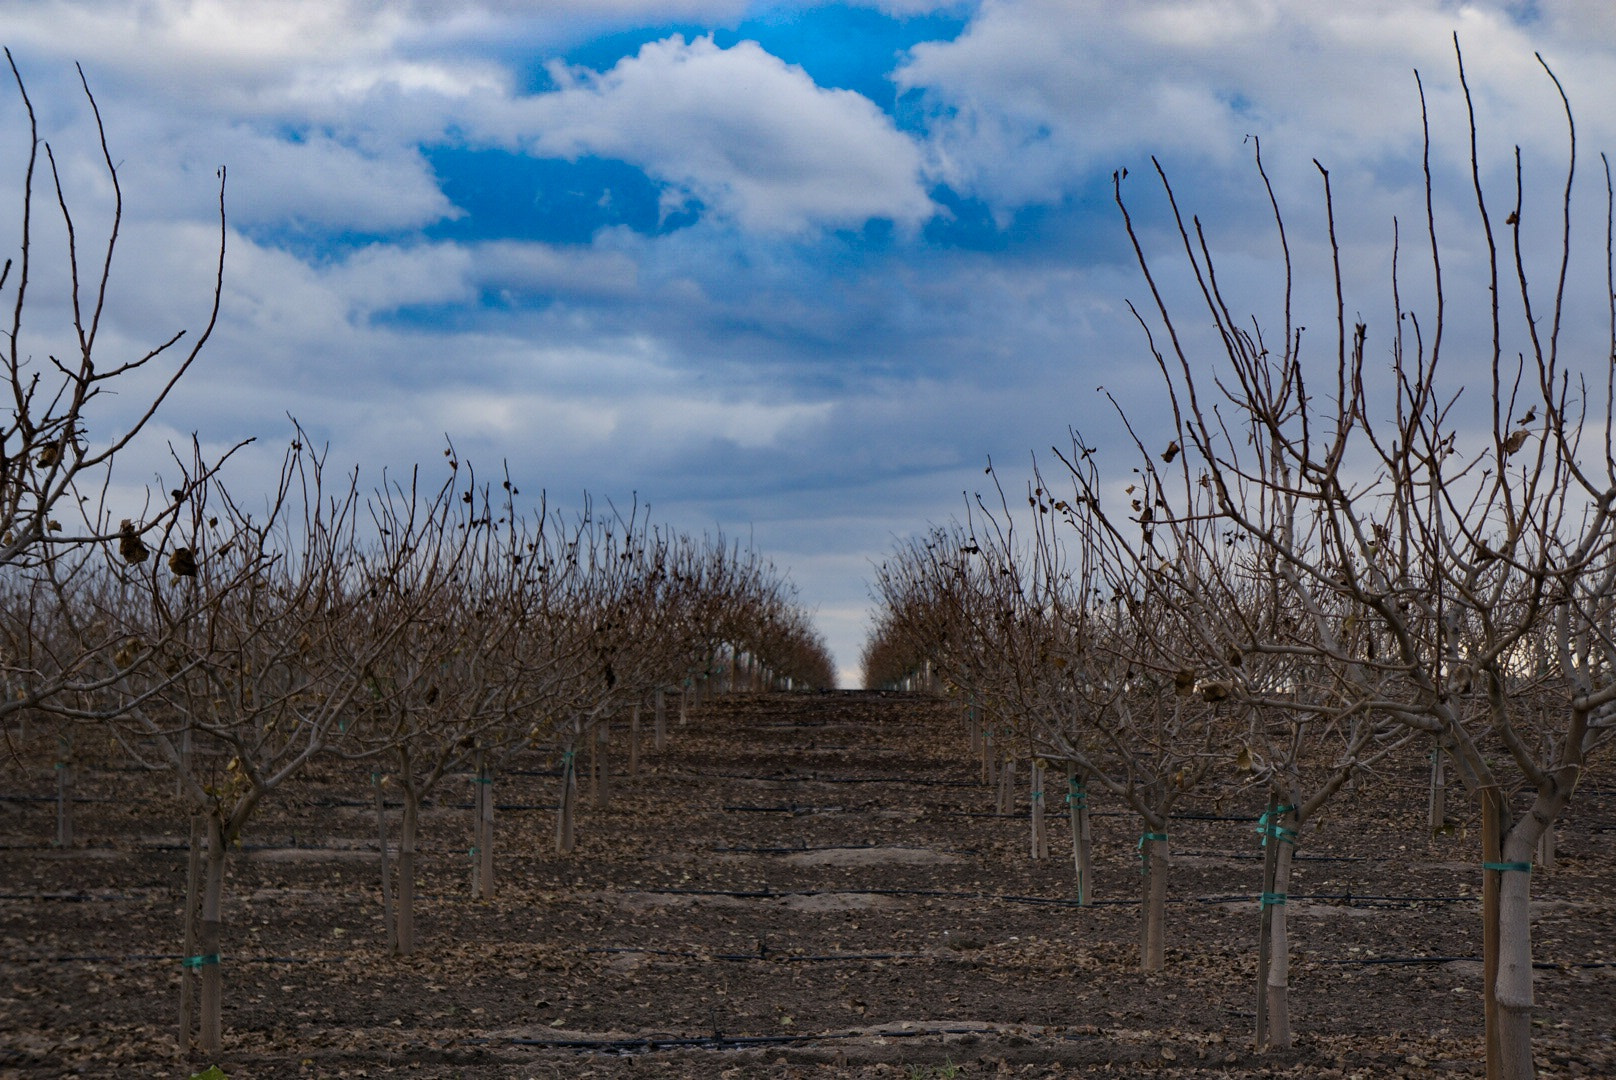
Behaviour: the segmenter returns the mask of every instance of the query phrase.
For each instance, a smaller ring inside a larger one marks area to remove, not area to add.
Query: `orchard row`
[[[1260,153],[1256,159],[1284,272],[1268,324],[1236,313],[1239,272],[1220,274],[1202,221],[1185,217],[1163,170],[1160,222],[1137,223],[1119,173],[1115,198],[1149,296],[1136,312],[1160,390],[1150,409],[1123,409],[1111,437],[1074,435],[1069,450],[1055,450],[1057,482],[1035,468],[1024,495],[977,497],[962,520],[898,547],[878,572],[883,615],[863,658],[870,685],[944,685],[980,718],[998,756],[1066,768],[1078,810],[1096,789],[1126,803],[1139,818],[1145,871],[1144,967],[1161,967],[1169,815],[1175,803],[1210,784],[1242,784],[1267,805],[1259,1041],[1288,1044],[1286,900],[1292,850],[1301,827],[1393,750],[1413,744],[1433,753],[1433,819],[1447,769],[1481,805],[1488,1077],[1531,1077],[1530,869],[1591,761],[1616,735],[1616,322],[1609,167],[1600,178],[1600,227],[1576,229],[1574,129],[1563,184],[1544,200],[1527,200],[1517,167],[1507,208],[1489,201],[1472,105],[1467,225],[1456,235],[1438,209],[1427,125],[1423,268],[1409,275],[1394,244],[1387,290],[1360,297],[1363,246],[1336,229],[1341,212],[1322,164],[1323,236],[1291,237]],[[1546,289],[1530,280],[1531,251],[1554,250]],[[1384,310],[1384,327],[1359,313]],[[1316,343],[1305,324],[1328,327]]]

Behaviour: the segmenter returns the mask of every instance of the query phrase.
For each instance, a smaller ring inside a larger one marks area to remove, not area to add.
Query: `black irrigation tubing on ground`
[[[115,963],[132,962],[179,961],[183,959],[183,954],[169,954],[83,955],[70,955],[0,958],[1,963]],[[252,964],[307,964],[348,963],[357,958],[348,956],[317,957],[261,956],[226,956],[226,962]]]
[[[375,804],[373,800],[327,799],[329,800],[308,800],[295,804],[303,808],[356,808],[374,810]],[[439,799],[424,798],[420,804],[420,809],[471,809],[475,805],[471,802],[450,802]],[[527,804],[504,804],[496,803],[496,810],[555,810],[555,805]],[[383,803],[386,809],[402,809],[404,802],[397,800],[387,800]]]
[[[118,894],[60,893],[0,893],[0,901],[59,902],[79,902],[128,901],[150,898]]]
[[[810,727],[845,726],[851,722],[844,720],[799,720],[797,721],[786,721],[751,723],[742,726],[748,728],[781,729],[790,729]]]
[[[735,779],[787,783],[864,784],[870,783],[881,784],[925,786],[966,787],[978,787],[983,786],[974,781],[944,780],[910,777],[834,777],[791,775],[783,776],[731,773],[703,773],[689,774],[701,778]]]
[[[584,951],[591,953],[618,954],[638,954],[732,962],[762,961],[767,962],[825,962],[880,961],[907,959],[932,959],[928,954],[914,953],[855,953],[814,955],[762,950],[754,953],[738,954],[708,953],[684,950],[669,950],[631,947],[591,947]]]
[[[4,794],[0,796],[0,801],[26,803],[56,803],[60,801],[58,795],[20,795]],[[116,797],[93,797],[76,795],[67,800],[73,803],[119,803],[135,801]],[[141,802],[149,802],[152,800],[137,800]]]
[[[726,812],[785,813],[795,816],[802,816],[820,813],[862,812],[864,808],[858,808],[839,806],[798,806],[794,805],[780,806],[724,805],[720,809]]]
[[[720,896],[742,899],[780,899],[796,896],[871,895],[888,896],[917,896],[931,898],[979,900],[1062,906],[1081,906],[1077,899],[1004,895],[1000,894],[919,889],[877,888],[830,890],[725,890],[662,888],[648,888],[629,891],[668,895]],[[1093,904],[1138,904],[1137,900],[1094,901]],[[1183,903],[1181,899],[1169,898],[1169,903]]]
[[[892,888],[877,888],[825,890],[731,890],[664,887],[636,889],[627,891],[664,895],[719,896],[743,899],[779,899],[796,896],[873,895],[975,900],[1068,907],[1084,907],[1077,899],[1066,897],[1041,897],[979,892]],[[1376,894],[1293,894],[1290,899],[1394,904],[1473,902],[1479,900],[1478,896],[1403,896]],[[1195,897],[1168,897],[1167,904],[1201,903],[1206,904],[1257,902],[1261,894],[1232,894]],[[1088,906],[1136,906],[1141,902],[1136,898],[1092,900]]]
[[[1260,852],[1220,852],[1185,849],[1171,852],[1172,857],[1184,856],[1193,857],[1210,857],[1241,860],[1262,860],[1265,856]],[[1291,856],[1292,861],[1333,862],[1357,862],[1372,861],[1368,857],[1334,856],[1303,854],[1298,853]],[[1373,861],[1388,861],[1382,858]]]
[[[1474,956],[1430,956],[1426,957],[1371,957],[1326,959],[1317,962],[1334,965],[1379,966],[1402,966],[1435,965],[1458,962],[1483,963],[1483,958]],[[1562,962],[1536,961],[1531,966],[1537,970],[1590,969],[1616,967],[1616,961],[1596,960],[1592,961],[1572,961]]]
[[[590,947],[585,952],[600,954],[640,954],[728,962],[840,962],[938,959],[938,955],[921,953],[800,955],[781,952],[771,953],[724,954],[628,947]],[[170,962],[182,960],[182,953],[167,954],[97,954],[9,957],[0,957],[0,963],[15,964],[44,963],[93,963]],[[1428,956],[1424,957],[1357,957],[1320,959],[1317,963],[1342,966],[1401,966],[1436,965],[1457,962],[1481,963],[1481,958],[1470,956]],[[271,956],[230,956],[229,962],[247,964],[313,964],[348,963],[361,958],[344,955],[316,957]],[[1616,967],[1616,961],[1607,960],[1557,962],[1535,961],[1532,966],[1536,970],[1597,969]],[[966,1034],[974,1031],[946,1032]]]
[[[808,846],[805,844],[797,846],[743,846],[715,847],[708,850],[714,853],[795,854],[808,852],[854,850],[872,850],[878,848],[897,848],[903,850],[932,850],[928,848],[911,845],[845,844],[815,846]],[[948,854],[980,855],[979,849],[943,849]]]
[[[928,898],[978,900],[1039,905],[1081,907],[1079,900],[1067,897],[1049,897],[923,889],[881,888],[827,890],[731,890],[664,887],[627,890],[660,895],[721,896],[740,899],[780,899],[797,896],[855,895],[916,896]],[[1342,893],[1324,894],[1291,893],[1290,899],[1299,900],[1410,905],[1418,903],[1460,903],[1478,901],[1477,896],[1410,896]],[[119,894],[50,893],[32,894],[0,893],[0,901],[55,902],[128,902],[151,898]],[[1169,897],[1167,903],[1194,903],[1212,904],[1258,902],[1260,894],[1227,894],[1199,897]],[[1132,906],[1140,903],[1136,898],[1092,900],[1089,906]],[[422,896],[417,899],[436,901],[464,899],[453,894]],[[831,849],[788,849],[782,851]]]
[[[1238,816],[1203,814],[1187,812],[1168,815],[1170,820],[1188,820],[1245,822],[1254,823],[1259,820],[1256,816]],[[1030,808],[1010,812],[958,811],[936,811],[941,816],[954,816],[1025,819],[1030,816]],[[1089,817],[1121,817],[1136,818],[1137,815],[1129,811],[1102,811],[1090,810]]]
[[[863,1038],[915,1038],[954,1035],[995,1035],[996,1031],[973,1028],[926,1028],[928,1029],[833,1032],[810,1034],[755,1036],[726,1036],[719,1032],[706,1036],[647,1036],[619,1039],[550,1039],[519,1037],[507,1037],[495,1040],[469,1038],[468,1043],[498,1042],[512,1046],[628,1054],[666,1049],[743,1049],[748,1047],[798,1045],[824,1041],[849,1040]],[[1074,1041],[1098,1039],[1098,1034],[1066,1033],[1044,1035],[1016,1032],[1018,1036],[1032,1038],[1040,1037]]]
[[[1393,904],[1401,906],[1408,906],[1418,903],[1450,903],[1479,902],[1480,896],[1409,896],[1374,894],[1356,894],[1350,893],[1324,894],[1289,893],[1290,900],[1331,901],[1341,901],[1347,903],[1360,903]],[[1235,894],[1223,896],[1200,897],[1194,898],[1194,902],[1211,903],[1258,902],[1261,894]]]

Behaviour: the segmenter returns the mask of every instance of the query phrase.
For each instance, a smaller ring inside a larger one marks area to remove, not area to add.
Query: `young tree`
[[[181,796],[193,813],[193,879],[202,895],[187,902],[185,965],[199,976],[201,990],[198,1041],[203,1050],[217,1051],[222,1040],[222,954],[225,872],[229,852],[261,803],[350,730],[361,702],[381,692],[375,671],[397,633],[417,617],[422,598],[408,591],[404,573],[414,537],[400,537],[396,546],[365,549],[355,543],[355,522],[360,503],[354,476],[334,491],[326,486],[324,460],[299,437],[286,454],[277,486],[256,514],[213,479],[189,486],[186,520],[163,535],[148,559],[113,562],[115,583],[96,594],[100,602],[85,626],[115,626],[119,648],[96,654],[107,670],[104,705],[80,715],[111,721],[135,760],[174,772]],[[182,991],[182,1040],[190,1038],[189,981]],[[415,508],[400,517],[416,528],[433,513]]]
[[[115,461],[141,433],[200,354],[217,321],[222,296],[226,230],[223,168],[219,173],[219,233],[213,289],[200,332],[189,338],[183,329],[139,353],[106,360],[101,338],[114,300],[114,259],[121,236],[123,205],[118,171],[98,106],[81,69],[80,78],[98,139],[98,156],[111,202],[102,238],[93,242],[66,193],[69,187],[51,144],[41,137],[33,104],[10,50],[5,54],[27,118],[18,249],[0,268],[0,308],[8,312],[0,351],[7,381],[8,410],[0,424],[0,571],[13,595],[33,597],[14,614],[32,616],[53,589],[48,563],[108,542],[120,544],[132,557],[146,549],[146,537],[175,525],[192,491],[217,465],[199,471],[129,519],[114,525],[106,500]],[[119,646],[109,635],[85,642],[69,635],[78,651],[8,649],[0,661],[0,680],[8,691],[0,700],[0,731],[11,737],[10,717],[39,707],[60,693],[93,694],[106,676],[94,658]],[[65,239],[65,297],[44,296],[40,231],[48,215],[35,203],[53,202]],[[43,300],[45,308],[62,307],[72,312],[67,327],[40,327],[33,316]],[[14,625],[20,640],[44,639],[23,622]],[[133,396],[128,391],[141,384],[155,388]]]
[[[1459,77],[1467,106],[1477,250],[1487,271],[1474,307],[1490,325],[1490,361],[1456,373],[1492,391],[1470,411],[1450,378],[1453,320],[1427,149],[1425,221],[1433,314],[1424,317],[1405,305],[1395,239],[1391,303],[1394,331],[1375,349],[1367,321],[1350,320],[1328,172],[1322,168],[1337,340],[1323,373],[1302,357],[1303,328],[1292,321],[1289,247],[1277,200],[1273,216],[1286,264],[1283,337],[1271,344],[1233,319],[1201,227],[1172,210],[1188,265],[1223,349],[1215,374],[1192,352],[1123,207],[1165,340],[1151,345],[1183,422],[1184,449],[1207,472],[1221,515],[1266,554],[1306,627],[1273,643],[1303,656],[1346,708],[1382,714],[1436,738],[1483,811],[1484,940],[1488,1076],[1515,1079],[1532,1076],[1529,872],[1536,843],[1570,801],[1591,754],[1609,743],[1616,726],[1616,634],[1616,451],[1611,442],[1616,399],[1616,310],[1612,306],[1610,175],[1607,163],[1603,275],[1571,272],[1584,233],[1572,227],[1576,134],[1567,102],[1568,162],[1564,191],[1548,205],[1528,204],[1519,149],[1513,203],[1503,221],[1512,251],[1501,256],[1494,211],[1484,190],[1474,107],[1460,60]],[[1540,209],[1555,231],[1560,255],[1548,290],[1534,288],[1527,272],[1527,224]],[[1579,312],[1603,324],[1601,345],[1579,370],[1562,352],[1562,333]],[[1254,489],[1295,504],[1279,522],[1264,517],[1246,495]],[[1393,359],[1386,405],[1376,407],[1375,357],[1388,345]],[[1572,287],[1597,281],[1598,300],[1584,310]],[[1208,383],[1216,382],[1230,413],[1217,412]]]

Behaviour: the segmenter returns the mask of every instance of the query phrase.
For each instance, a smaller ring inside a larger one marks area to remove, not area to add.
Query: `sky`
[[[749,541],[791,577],[851,686],[872,619],[871,570],[901,540],[963,513],[989,462],[1021,479],[1075,428],[1105,446],[1120,431],[1109,394],[1144,426],[1161,419],[1159,377],[1130,305],[1150,298],[1112,195],[1116,172],[1149,255],[1170,268],[1176,243],[1154,158],[1186,211],[1201,216],[1231,295],[1258,320],[1276,317],[1279,247],[1254,154],[1259,143],[1299,266],[1327,257],[1320,166],[1328,169],[1352,303],[1386,350],[1393,220],[1412,251],[1424,225],[1419,75],[1431,117],[1433,190],[1454,294],[1479,264],[1454,34],[1476,99],[1484,179],[1499,204],[1512,203],[1517,145],[1534,221],[1555,222],[1568,142],[1559,99],[1536,55],[1561,79],[1577,117],[1579,212],[1604,209],[1598,150],[1616,149],[1616,18],[1607,1],[1017,0],[776,3],[718,0],[0,0],[0,42],[11,50],[57,162],[82,245],[105,230],[111,202],[77,62],[98,103],[126,204],[101,343],[106,356],[130,355],[206,318],[217,233],[217,169],[227,167],[228,249],[221,320],[200,360],[121,464],[115,494],[165,476],[165,446],[257,439],[225,472],[232,491],[264,484],[296,421],[365,482],[441,464],[446,439],[488,476],[507,464],[518,487],[561,508],[636,501],[676,529]],[[24,352],[44,356],[65,342],[64,232],[48,201],[39,213]],[[16,91],[0,92],[0,241],[15,254],[27,127]],[[101,405],[108,431],[142,398],[134,384]],[[1571,343],[1602,349],[1596,306]],[[1298,304],[1325,301],[1318,273],[1303,273]],[[1531,260],[1557,232],[1527,233]]]

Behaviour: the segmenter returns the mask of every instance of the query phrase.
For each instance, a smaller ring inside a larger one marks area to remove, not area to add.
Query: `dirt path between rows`
[[[700,710],[661,753],[645,749],[638,778],[614,777],[609,808],[584,808],[576,853],[551,855],[556,777],[536,752],[496,774],[498,897],[473,901],[468,891],[469,782],[455,780],[424,817],[418,956],[384,956],[374,823],[362,772],[328,772],[263,811],[232,868],[225,944],[227,1048],[216,1063],[227,1077],[972,1077],[976,1076],[1347,1077],[1482,1076],[1477,843],[1463,819],[1452,835],[1426,838],[1422,760],[1410,755],[1303,838],[1294,890],[1293,1051],[1253,1053],[1259,849],[1251,820],[1261,807],[1235,793],[1191,806],[1173,825],[1167,972],[1137,972],[1138,821],[1095,798],[1096,905],[1077,908],[1063,816],[1052,816],[1052,859],[1030,860],[1025,789],[1012,816],[995,815],[953,709],[926,698],[843,693],[737,697]],[[214,1063],[175,1051],[183,820],[155,778],[113,769],[80,768],[76,846],[53,850],[48,764],[0,774],[0,1077],[186,1077]],[[1556,870],[1534,876],[1540,1065],[1545,1076],[1616,1074],[1616,868],[1610,855],[1616,784],[1592,777],[1562,834]]]

